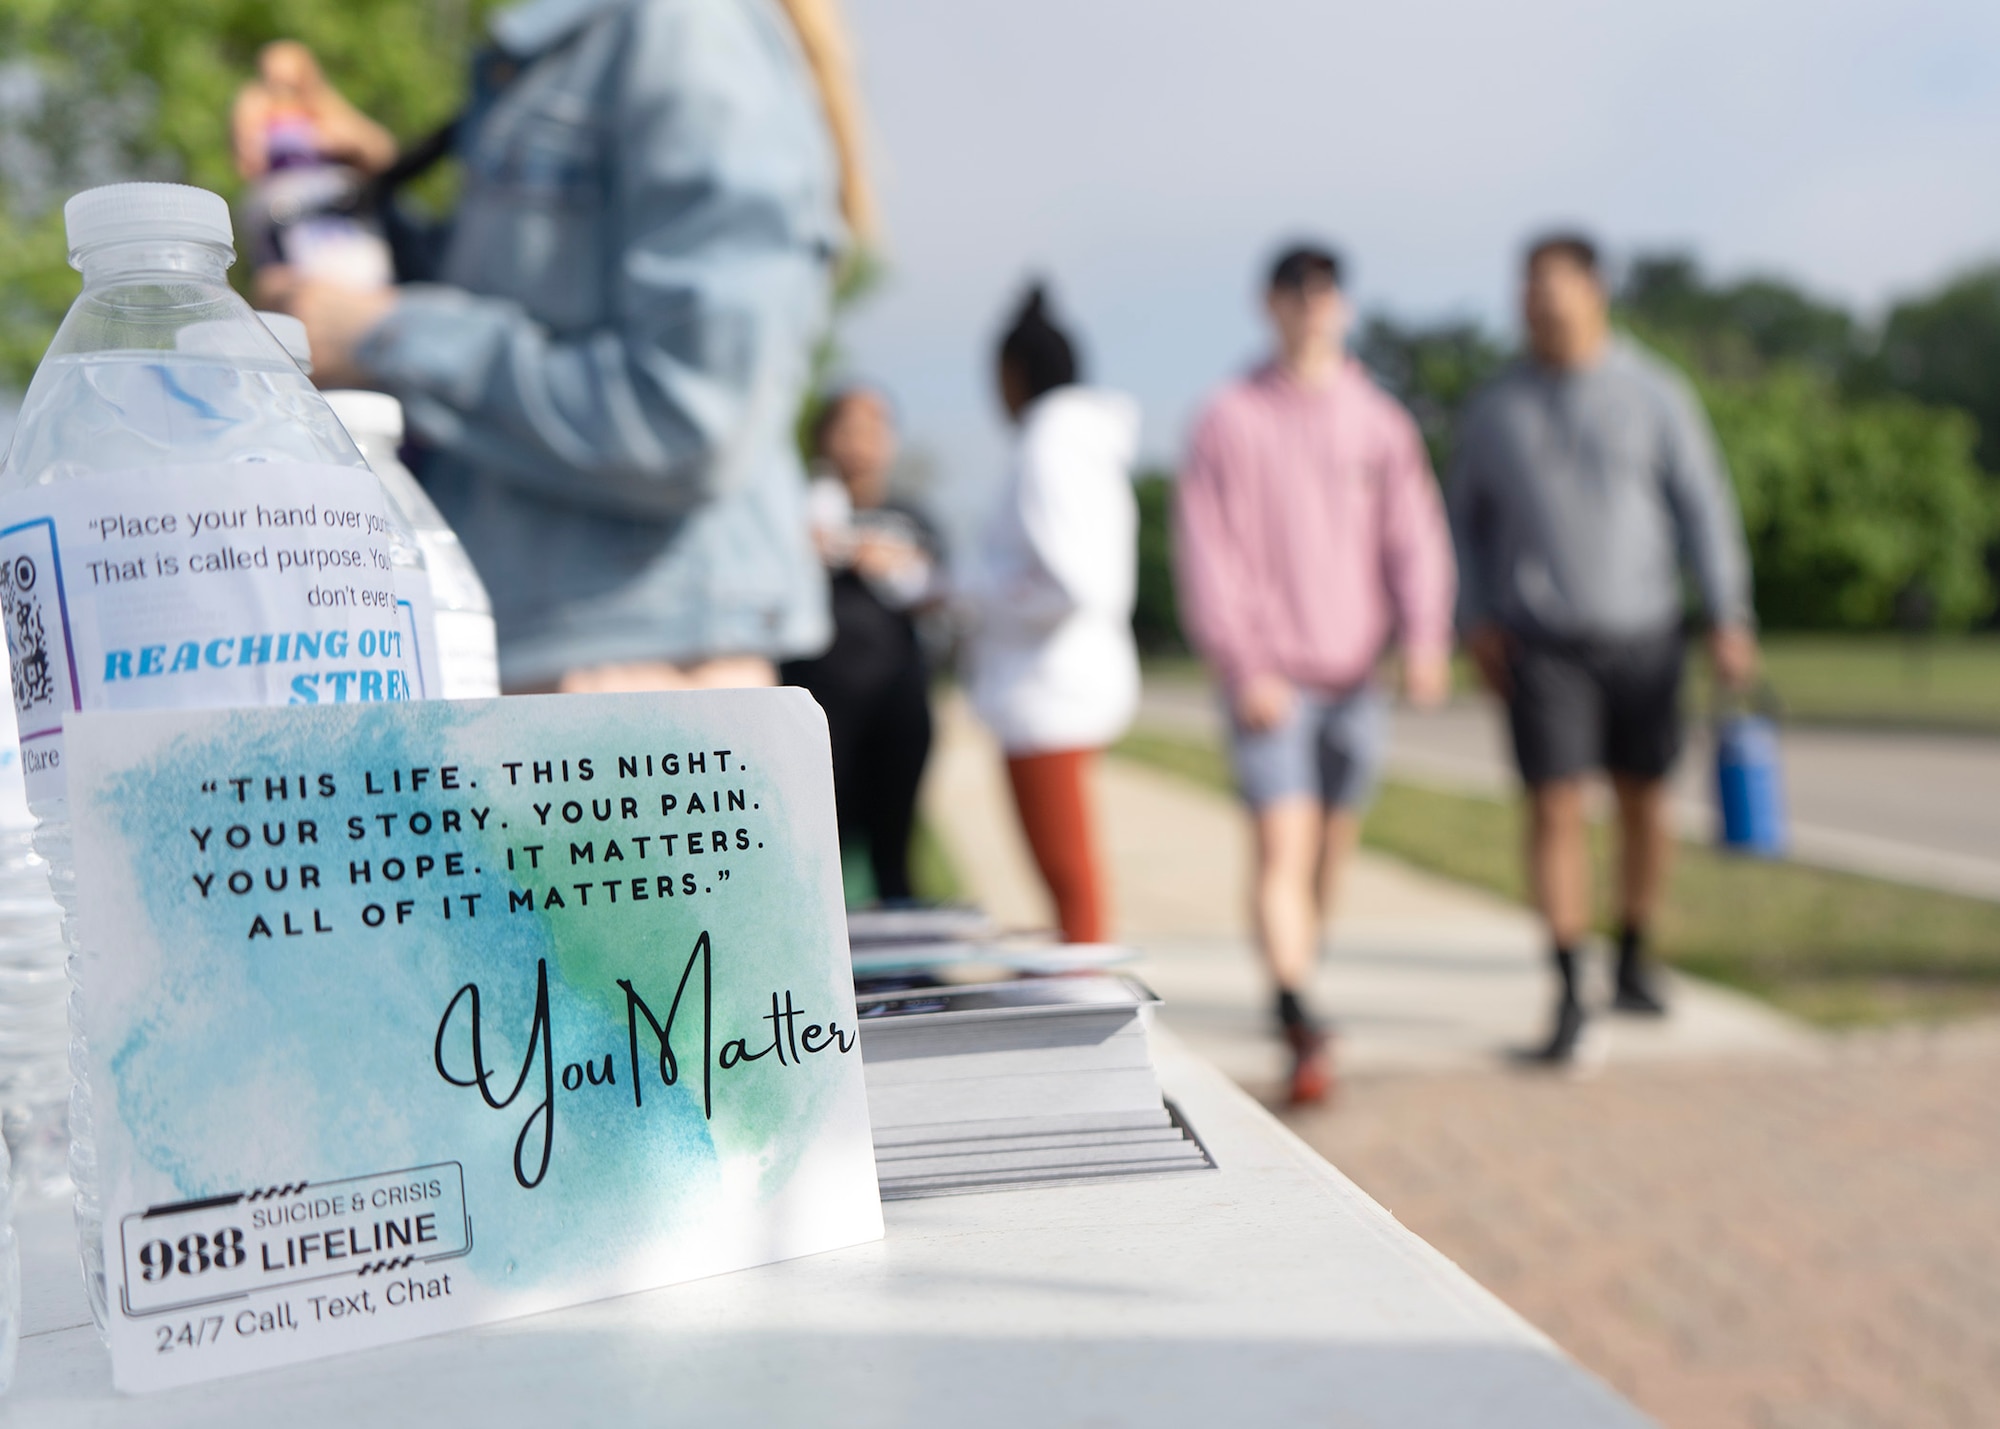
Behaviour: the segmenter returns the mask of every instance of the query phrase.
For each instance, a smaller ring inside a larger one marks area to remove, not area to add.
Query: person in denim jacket
[[[474,96],[454,138],[466,179],[436,281],[367,292],[266,273],[259,286],[306,321],[323,384],[380,386],[403,400],[420,453],[420,476],[482,573],[496,608],[503,687],[514,692],[772,683],[777,660],[819,651],[830,637],[823,577],[806,533],[803,474],[790,435],[815,344],[827,320],[835,262],[850,233],[865,237],[869,207],[855,152],[855,105],[831,0],[532,0],[495,15]]]

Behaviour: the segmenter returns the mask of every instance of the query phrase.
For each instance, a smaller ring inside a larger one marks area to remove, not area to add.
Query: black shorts
[[[1683,743],[1681,692],[1685,663],[1684,637],[1677,631],[1626,639],[1557,641],[1516,637],[1510,661],[1509,721],[1517,764],[1524,782],[1530,786],[1576,777],[1597,769],[1643,780],[1663,779],[1676,761]]]

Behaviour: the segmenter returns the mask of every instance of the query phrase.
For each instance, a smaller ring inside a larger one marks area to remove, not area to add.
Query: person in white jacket
[[[1139,671],[1131,624],[1136,588],[1137,511],[1130,475],[1138,444],[1137,404],[1122,394],[1082,386],[1074,345],[1048,315],[1044,293],[1035,287],[999,347],[998,376],[1002,400],[1018,431],[1004,491],[983,533],[964,595],[972,625],[967,647],[972,705],[1003,746],[1023,830],[1054,901],[1064,937],[1070,942],[1103,942],[1110,937],[1109,901],[1092,792],[1095,756],[1129,727],[1139,697]]]

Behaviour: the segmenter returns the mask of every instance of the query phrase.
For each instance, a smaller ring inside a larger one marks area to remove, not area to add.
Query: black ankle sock
[[[1640,971],[1645,960],[1646,942],[1646,932],[1638,925],[1628,922],[1621,927],[1618,937],[1618,957],[1617,970],[1620,980],[1627,980]]]
[[[1559,945],[1553,949],[1553,961],[1561,983],[1562,1001],[1566,1004],[1575,1004],[1579,1002],[1577,955],[1572,947]]]
[[[1313,1020],[1296,993],[1288,989],[1281,989],[1277,995],[1276,1008],[1279,1021],[1285,1028],[1309,1027],[1313,1025]]]

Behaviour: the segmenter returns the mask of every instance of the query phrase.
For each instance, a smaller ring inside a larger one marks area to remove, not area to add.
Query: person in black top
[[[865,843],[879,899],[888,904],[913,898],[907,860],[916,796],[932,738],[927,665],[913,616],[939,594],[941,551],[935,529],[918,511],[889,497],[888,476],[897,451],[893,415],[885,395],[861,386],[833,393],[822,409],[811,434],[818,471],[808,500],[815,544],[827,568],[835,633],[831,646],[818,658],[784,664],[783,682],[807,689],[825,710],[829,725],[842,844]]]

